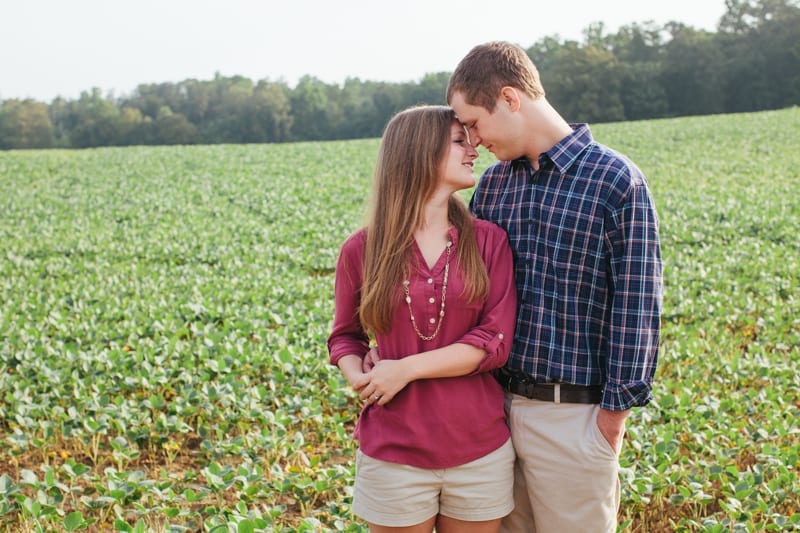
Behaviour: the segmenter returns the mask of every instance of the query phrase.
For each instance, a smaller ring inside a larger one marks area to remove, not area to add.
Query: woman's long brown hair
[[[418,106],[403,111],[394,116],[386,126],[379,150],[367,219],[366,247],[359,319],[366,330],[375,333],[386,333],[390,329],[395,307],[400,300],[400,285],[412,268],[414,233],[424,222],[423,204],[433,195],[439,180],[443,161],[450,148],[452,123],[457,119],[451,108],[444,106]],[[473,228],[471,215],[464,201],[452,194],[448,204],[448,219],[459,231],[457,262],[464,278],[465,294],[468,300],[485,300],[488,294],[489,282],[485,264],[480,254]]]

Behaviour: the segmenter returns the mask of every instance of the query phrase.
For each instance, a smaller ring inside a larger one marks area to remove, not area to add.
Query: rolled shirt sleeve
[[[472,328],[457,341],[477,347],[486,351],[486,355],[474,373],[486,372],[503,366],[507,361],[513,340],[517,309],[517,299],[515,282],[513,272],[513,257],[505,232],[493,224],[483,221],[477,221],[476,224],[487,225],[486,231],[479,232],[479,245],[487,270],[490,288],[489,293],[477,325]]]
[[[633,184],[629,194],[621,206],[612,212],[613,229],[607,234],[611,245],[611,273],[614,289],[609,330],[608,355],[606,362],[606,381],[600,407],[613,410],[624,410],[634,406],[644,405],[650,401],[652,383],[657,361],[663,292],[662,267],[657,215],[648,188],[642,182]]]
[[[369,348],[369,339],[362,327],[358,315],[360,300],[360,290],[363,267],[362,262],[365,232],[358,232],[346,240],[342,245],[336,267],[334,287],[334,296],[335,306],[333,323],[327,343],[330,364],[336,366],[341,358],[347,355],[356,355],[363,358]]]

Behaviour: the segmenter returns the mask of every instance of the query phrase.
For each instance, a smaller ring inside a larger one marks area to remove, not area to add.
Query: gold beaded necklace
[[[445,312],[445,304],[446,292],[449,274],[449,265],[451,253],[452,241],[446,242],[446,260],[442,285],[441,304],[439,314],[439,320],[436,328],[432,335],[428,336],[424,336],[419,329],[414,317],[411,305],[411,299],[409,291],[410,280],[403,280],[403,287],[405,294],[405,300],[409,310],[411,323],[418,336],[425,341],[429,341],[435,338],[440,330]]]

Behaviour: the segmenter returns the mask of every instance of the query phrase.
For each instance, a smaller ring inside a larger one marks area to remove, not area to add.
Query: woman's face
[[[442,163],[442,174],[440,180],[441,184],[450,187],[453,192],[474,186],[476,182],[473,167],[478,154],[474,147],[469,143],[469,139],[463,126],[457,121],[453,121],[450,132],[449,148]]]

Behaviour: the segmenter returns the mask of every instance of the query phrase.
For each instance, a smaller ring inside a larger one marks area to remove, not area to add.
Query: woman
[[[371,532],[421,531],[496,532],[501,518],[513,509],[513,452],[503,411],[503,391],[490,372],[506,363],[513,335],[516,307],[512,257],[505,233],[493,224],[475,219],[454,192],[474,186],[473,162],[478,155],[450,107],[422,106],[401,111],[388,123],[379,149],[367,226],[347,239],[342,246],[336,270],[334,323],[328,342],[331,363],[338,366],[365,403],[355,432],[361,448],[357,452],[353,512],[369,523]],[[381,360],[367,373],[362,371],[362,361],[369,348],[370,335],[376,339]]]

